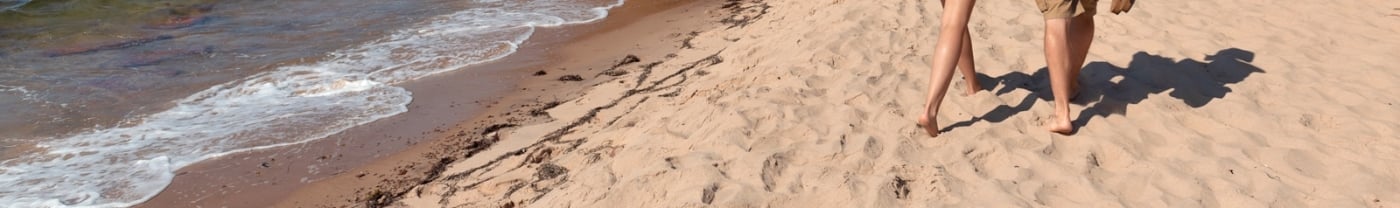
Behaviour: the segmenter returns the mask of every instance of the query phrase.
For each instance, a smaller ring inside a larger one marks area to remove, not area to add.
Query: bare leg
[[[1071,54],[1070,61],[1071,75],[1071,88],[1073,92],[1070,98],[1076,97],[1081,88],[1077,78],[1081,75],[1081,71],[1086,60],[1087,54],[1094,38],[1095,25],[1093,15],[1079,15],[1070,20],[1068,32],[1068,44]]]
[[[970,34],[966,28],[963,31],[963,37],[961,49],[961,54],[960,54],[957,66],[958,70],[963,76],[964,81],[967,85],[964,95],[972,95],[982,90],[979,81],[977,80],[973,54],[972,49],[972,42],[970,38]]]
[[[950,0],[945,5],[944,13],[941,21],[940,34],[934,52],[933,63],[927,100],[924,114],[919,118],[919,122],[930,136],[936,137],[938,133],[938,127],[935,120],[939,108],[949,85],[955,67],[961,54],[967,23],[975,0]]]
[[[963,38],[961,42],[961,52],[958,59],[957,68],[962,75],[964,80],[967,85],[965,89],[964,95],[969,96],[983,90],[979,82],[976,77],[976,73],[972,48],[972,41],[968,28],[964,28],[962,32],[963,34]],[[946,7],[946,0],[939,1]]]
[[[1066,134],[1072,131],[1073,127],[1069,118],[1069,99],[1071,95],[1071,88],[1073,77],[1072,72],[1075,67],[1071,67],[1071,51],[1068,45],[1067,35],[1068,35],[1069,20],[1062,18],[1046,20],[1045,43],[1045,51],[1047,63],[1050,73],[1050,78],[1054,99],[1055,115],[1050,122],[1046,124],[1046,128],[1051,131],[1057,133]]]

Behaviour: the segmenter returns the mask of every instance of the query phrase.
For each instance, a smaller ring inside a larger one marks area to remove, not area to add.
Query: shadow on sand
[[[1233,90],[1226,85],[1240,83],[1251,74],[1265,72],[1249,63],[1254,60],[1254,52],[1236,48],[1228,48],[1205,57],[1205,62],[1189,59],[1178,61],[1166,57],[1140,52],[1135,53],[1132,60],[1125,69],[1105,62],[1093,62],[1086,65],[1078,77],[1082,87],[1080,94],[1072,103],[1086,106],[1074,121],[1075,131],[1084,126],[1094,117],[1106,117],[1110,115],[1128,115],[1128,105],[1140,103],[1152,94],[1160,94],[1169,90],[1169,95],[1194,108],[1199,108],[1214,100],[1223,98]],[[997,89],[996,95],[1001,95],[1018,89],[1032,91],[1015,106],[1001,105],[986,113],[968,120],[954,123],[943,128],[940,132],[947,132],[960,127],[966,127],[980,121],[1001,122],[1014,115],[1028,110],[1036,103],[1034,98],[1053,102],[1053,94],[1050,88],[1047,68],[1041,68],[1033,74],[1014,72],[994,78],[981,74],[976,75],[986,85],[1003,85],[1000,89],[985,85],[983,89]]]

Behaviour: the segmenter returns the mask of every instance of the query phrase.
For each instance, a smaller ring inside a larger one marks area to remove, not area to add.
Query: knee
[[[1068,28],[1072,22],[1072,20],[1068,18],[1058,18],[1054,19],[1045,19],[1045,28],[1047,32],[1052,33],[1061,33],[1066,32]]]

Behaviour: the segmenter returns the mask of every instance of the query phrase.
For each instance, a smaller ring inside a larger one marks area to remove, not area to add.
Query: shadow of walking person
[[[1086,65],[1079,76],[1082,92],[1071,102],[1087,106],[1073,122],[1076,130],[1086,125],[1094,117],[1106,117],[1110,115],[1127,115],[1129,105],[1140,103],[1151,95],[1170,91],[1169,95],[1194,108],[1202,107],[1214,100],[1223,98],[1233,90],[1228,85],[1241,82],[1251,74],[1265,72],[1251,63],[1254,59],[1254,52],[1236,48],[1221,50],[1204,58],[1204,62],[1191,59],[1176,61],[1170,58],[1141,52],[1135,53],[1132,60],[1126,68],[1121,68],[1105,62],[1094,62]],[[943,128],[944,132],[981,121],[1000,122],[1021,112],[1029,110],[1035,103],[1035,98],[1049,101],[1053,99],[1049,85],[1047,68],[1042,68],[1031,74],[1014,72],[994,78],[979,74],[981,78],[1004,86],[996,91],[996,95],[1001,95],[1018,89],[1032,91],[1015,106],[1001,105],[986,113],[966,121],[958,122]]]
[[[1094,116],[1105,117],[1112,115],[1127,115],[1128,105],[1140,103],[1152,94],[1160,94],[1169,90],[1168,95],[1181,101],[1193,108],[1200,108],[1217,99],[1221,99],[1233,91],[1228,85],[1239,83],[1252,74],[1266,72],[1250,63],[1254,60],[1254,53],[1249,51],[1231,47],[1205,57],[1205,62],[1189,59],[1174,62],[1171,58],[1139,52],[1135,54],[1132,62],[1125,68],[1119,68],[1103,62],[1092,63],[1085,67],[1081,76],[1081,82],[1084,86],[1080,99],[1095,100],[1084,109],[1075,120],[1075,127],[1085,126]]]

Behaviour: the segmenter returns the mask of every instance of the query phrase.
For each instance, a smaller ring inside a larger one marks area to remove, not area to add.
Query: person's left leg
[[[918,118],[918,122],[930,136],[937,137],[939,129],[935,119],[944,97],[951,81],[951,77],[961,55],[966,28],[975,0],[949,0],[944,5],[945,7],[941,22],[939,37],[934,51],[933,64],[930,76],[927,99],[924,113]]]
[[[962,31],[964,37],[962,41],[961,51],[957,66],[958,70],[963,76],[964,81],[967,85],[965,89],[964,95],[969,96],[983,90],[981,87],[980,83],[977,79],[972,48],[972,42],[970,38],[970,34],[966,28]]]

